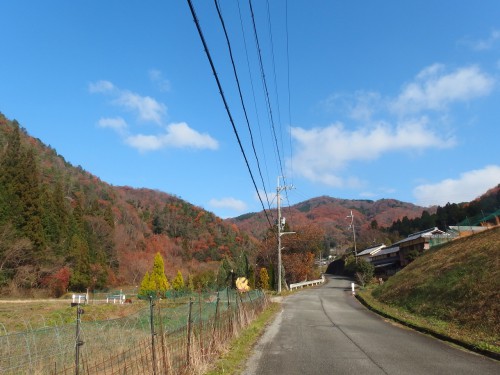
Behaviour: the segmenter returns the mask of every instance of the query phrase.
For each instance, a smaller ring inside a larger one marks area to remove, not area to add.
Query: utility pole
[[[356,241],[355,232],[354,221],[354,217],[351,209],[350,213],[351,214],[347,216],[347,218],[351,218],[351,222],[349,228],[350,229],[352,228],[353,234],[354,250],[356,264],[358,261],[357,256]]]
[[[278,220],[277,224],[278,236],[278,294],[281,294],[282,274],[281,270],[282,268],[281,249],[282,251],[281,242],[281,235],[292,234],[296,232],[281,232],[284,228],[285,224],[285,218],[281,218],[280,192],[284,190],[289,190],[293,188],[293,186],[280,186],[280,178],[278,175],[277,184],[277,202]]]

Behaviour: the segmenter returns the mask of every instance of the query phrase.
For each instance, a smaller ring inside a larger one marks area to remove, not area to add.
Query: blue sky
[[[500,1],[423,0],[410,2],[392,1],[252,1],[262,63],[260,67],[248,1],[224,0],[218,1],[227,29],[262,175],[261,179],[237,89],[224,34],[213,1],[192,0],[239,135],[266,208],[265,189],[273,206],[278,175],[286,175],[280,182],[294,185],[285,204],[292,204],[321,195],[351,199],[394,198],[424,206],[469,201],[500,182]],[[66,159],[114,185],[151,188],[174,194],[226,218],[262,209],[226,112],[186,1],[0,1],[2,19],[0,71],[0,112],[20,122],[30,134],[55,148]]]

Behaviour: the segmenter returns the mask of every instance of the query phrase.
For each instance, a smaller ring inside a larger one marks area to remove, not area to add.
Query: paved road
[[[284,299],[282,311],[268,329],[257,345],[247,365],[244,375],[317,374],[423,374],[427,375],[434,374],[444,375],[449,374],[500,374],[500,362],[457,348],[428,336],[391,324],[368,310],[350,295],[350,281],[339,277],[329,277],[328,283],[319,288],[305,290]]]

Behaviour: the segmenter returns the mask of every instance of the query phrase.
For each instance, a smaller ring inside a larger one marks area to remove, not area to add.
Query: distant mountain
[[[326,196],[322,196],[307,200],[289,207],[285,207],[282,212],[291,228],[311,223],[319,225],[324,229],[331,247],[338,247],[342,249],[352,246],[352,230],[347,229],[351,221],[347,217],[352,211],[354,218],[354,225],[356,232],[358,248],[374,243],[391,242],[397,238],[397,234],[392,234],[379,230],[383,227],[388,227],[395,221],[404,217],[413,218],[420,217],[425,210],[431,213],[435,212],[437,208],[426,208],[392,199],[383,199],[375,201],[369,200],[351,200],[334,198]],[[267,229],[268,224],[265,215],[261,212],[247,214],[228,220],[234,223],[243,231],[250,233],[260,239]],[[271,214],[276,218],[275,210]]]
[[[153,190],[111,186],[79,166],[74,167],[53,149],[32,137],[15,121],[10,121],[0,113],[0,292],[13,294],[17,289],[37,289],[61,283],[84,291],[87,287],[100,289],[119,284],[138,284],[145,272],[151,268],[155,253],[160,252],[164,257],[167,277],[173,278],[180,269],[184,275],[203,275],[206,270],[212,271],[218,267],[218,261],[225,257],[234,258],[244,253],[253,255],[257,247],[254,240],[230,223],[173,195]]]

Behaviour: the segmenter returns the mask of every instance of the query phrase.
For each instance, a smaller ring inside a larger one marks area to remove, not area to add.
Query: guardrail
[[[314,280],[301,282],[298,283],[290,284],[290,290],[292,290],[302,288],[309,286],[314,286],[322,284],[325,280],[323,274],[321,278],[321,279]]]

